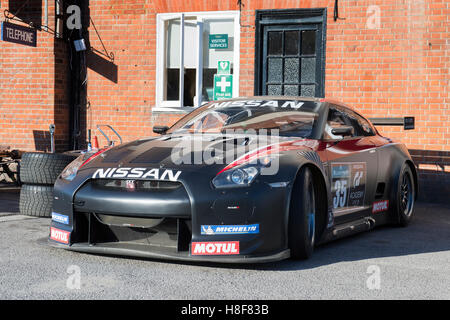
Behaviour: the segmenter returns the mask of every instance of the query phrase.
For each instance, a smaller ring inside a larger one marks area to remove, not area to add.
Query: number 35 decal
[[[360,162],[362,163],[336,163],[332,164],[332,184],[333,206],[334,209],[339,209],[347,207],[356,207],[363,206],[364,204],[366,177],[366,163]]]
[[[336,208],[344,207],[346,206],[347,198],[347,180],[336,180],[334,184],[335,195],[333,198],[333,206],[336,210]]]

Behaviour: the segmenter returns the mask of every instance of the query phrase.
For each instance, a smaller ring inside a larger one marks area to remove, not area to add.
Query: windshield
[[[260,101],[260,105],[249,104],[247,101],[239,106],[228,104],[211,104],[193,112],[182,119],[171,128],[168,133],[182,134],[185,133],[224,133],[230,130],[234,130],[242,132],[251,132],[258,134],[260,130],[277,130],[279,135],[286,136],[304,137],[307,138],[311,136],[315,122],[317,118],[317,113],[301,110],[302,101],[289,104],[285,101],[272,101],[272,104],[264,106],[263,101]]]

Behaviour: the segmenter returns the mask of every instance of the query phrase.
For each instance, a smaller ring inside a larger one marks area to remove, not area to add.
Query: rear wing
[[[378,126],[376,125],[385,126],[403,126],[405,131],[406,130],[411,130],[415,128],[415,117],[405,117],[401,118],[369,118],[373,125]]]

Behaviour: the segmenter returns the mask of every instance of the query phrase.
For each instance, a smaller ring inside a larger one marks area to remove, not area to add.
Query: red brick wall
[[[154,104],[156,68],[156,18],[151,1],[138,0],[134,1],[112,0],[90,0],[90,11],[91,17],[107,50],[114,54],[114,63],[117,67],[117,84],[92,70],[88,69],[88,92],[87,97],[89,105],[87,112],[87,127],[95,131],[96,124],[110,124],[120,133],[125,141],[133,140],[150,134],[152,125],[151,116],[151,109]],[[89,29],[89,33],[91,46],[103,52],[103,47],[92,25]],[[99,135],[100,145],[104,144],[105,140]]]
[[[243,0],[242,25],[252,25],[241,29],[241,85],[241,95],[253,95],[255,9],[328,7],[326,55],[326,95],[348,103],[368,116],[392,116],[411,115],[416,117],[417,130],[406,132],[399,128],[382,128],[382,132],[407,144],[409,148],[435,150],[449,150],[450,133],[448,129],[449,115],[445,112],[448,108],[448,75],[449,63],[447,54],[446,41],[449,35],[448,24],[449,9],[446,1],[339,1],[339,11],[344,20],[333,21],[333,11],[334,1],[247,1]],[[155,80],[155,48],[156,44],[155,13],[226,10],[238,10],[235,0],[215,2],[195,1],[160,1],[135,1],[131,7],[128,1],[98,1],[91,5],[91,14],[108,49],[114,52],[119,70],[118,84],[112,84],[93,72],[89,73],[89,100],[92,108],[88,113],[88,123],[94,124],[100,121],[107,121],[117,127],[127,140],[150,134],[152,123],[174,122],[181,115],[151,115],[150,108],[154,106]],[[366,25],[372,13],[367,11],[370,5],[377,5],[380,9],[380,28],[370,30]],[[100,43],[94,40],[94,44],[100,47]]]
[[[36,48],[1,41],[0,46],[0,145],[9,146],[13,149],[28,150],[48,150],[50,146],[48,130],[50,124],[56,124],[56,145],[61,150],[67,148],[68,130],[68,117],[66,89],[67,85],[66,68],[66,45],[59,40],[54,40],[53,36],[45,32],[38,31]],[[30,0],[29,6],[22,9],[25,18],[43,21],[44,11],[44,1]],[[54,30],[54,2],[49,1],[49,26]],[[9,0],[0,0],[2,16],[3,10],[9,8]],[[37,12],[42,14],[41,18],[35,16]],[[38,10],[37,6],[42,4],[42,10]],[[20,24],[20,22],[11,22]]]
[[[406,132],[399,128],[381,128],[383,133],[406,143],[410,149],[450,150],[448,79],[449,61],[447,40],[449,36],[449,4],[446,0],[394,1],[339,1],[339,14],[344,20],[333,21],[333,1],[312,0],[306,1],[243,0],[242,24],[251,26],[241,28],[240,95],[253,95],[255,19],[255,9],[328,7],[326,54],[325,96],[342,100],[368,116],[392,116],[411,115],[416,117],[416,130]],[[209,1],[167,0],[91,0],[89,4],[91,17],[107,50],[114,53],[114,63],[117,67],[117,83],[92,70],[88,71],[88,107],[86,113],[85,129],[95,129],[97,124],[107,123],[113,125],[127,141],[150,134],[153,123],[172,123],[182,115],[152,114],[151,109],[155,105],[156,39],[156,14],[165,12],[231,10],[238,10],[237,0]],[[42,147],[35,144],[33,131],[47,131],[48,125],[57,119],[57,137],[61,147],[67,139],[67,96],[65,66],[65,48],[56,42],[58,60],[54,56],[54,37],[44,32],[38,32],[38,48],[33,48],[2,42],[0,49],[1,122],[0,141],[16,148],[28,150]],[[371,14],[367,9],[376,4],[380,10],[380,27],[375,29],[366,28]],[[91,46],[103,52],[102,45],[91,24],[89,31]],[[54,24],[54,2],[50,0],[49,21]],[[8,8],[8,0],[1,0],[1,8]]]
[[[368,117],[374,117],[411,115],[416,117],[416,130],[404,131],[398,127],[384,127],[379,129],[382,133],[406,143],[409,148],[433,150],[450,150],[450,121],[448,87],[450,65],[448,47],[450,11],[449,2],[444,0],[398,1],[339,1],[339,15],[346,20],[333,21],[333,13],[334,1],[242,1],[247,5],[243,13],[243,24],[254,26],[254,9],[269,9],[276,3],[277,8],[312,7],[328,7],[326,54],[325,96],[343,101],[354,107]],[[253,93],[254,49],[254,28],[243,28],[241,37],[241,82],[242,94],[249,94]],[[367,12],[368,7],[376,4],[380,9],[380,28],[370,30],[366,25],[372,14]]]
[[[380,133],[405,143],[414,152],[414,159],[419,168],[422,198],[443,201],[450,179],[449,159],[450,143],[450,121],[448,88],[449,74],[448,42],[449,36],[449,3],[443,0],[397,1],[339,1],[339,16],[345,19],[333,20],[334,1],[297,1],[243,0],[242,23],[240,53],[240,95],[254,95],[255,9],[276,9],[328,7],[327,22],[325,95],[353,106],[368,117],[385,117],[416,116],[416,130],[405,131],[400,127],[379,127]],[[96,89],[106,82],[102,79],[92,74],[98,83],[90,83],[103,97],[94,97],[95,93],[89,95],[91,101],[96,101],[91,112],[101,120],[106,110],[110,122],[130,140],[141,135],[151,135],[151,125],[156,124],[171,124],[182,115],[151,113],[150,109],[155,105],[155,13],[230,10],[238,10],[237,0],[224,0],[219,2],[205,1],[174,1],[157,0],[144,6],[129,7],[126,2],[116,1],[111,7],[98,5],[102,10],[97,19],[103,22],[106,15],[110,21],[113,14],[121,22],[121,26],[105,27],[111,34],[108,42],[119,57],[116,61],[119,67],[119,84],[105,91]],[[379,25],[373,25],[376,12],[368,8],[375,5],[379,13]],[[125,31],[126,36],[117,37],[113,29]],[[132,18],[126,18],[126,12],[137,14]],[[140,43],[144,43],[147,47],[143,49]],[[137,113],[129,113],[137,109]],[[121,116],[126,120],[119,120]]]
[[[333,21],[334,0],[243,0],[242,17],[240,63],[240,95],[252,95],[254,81],[255,9],[315,8],[328,7],[327,24],[325,92],[327,97],[340,100],[354,107],[368,117],[394,117],[407,115],[416,117],[416,130],[406,131],[399,127],[381,127],[380,132],[403,142],[417,153],[417,159],[432,152],[443,160],[441,154],[450,152],[449,73],[450,5],[447,0],[343,0],[339,1],[339,14],[343,19]],[[108,52],[114,53],[113,65],[117,68],[117,79],[109,78],[97,70],[88,69],[88,106],[84,108],[85,118],[82,122],[84,130],[95,129],[97,124],[111,124],[128,141],[144,136],[152,135],[151,129],[154,124],[171,124],[183,115],[152,113],[155,101],[156,57],[156,13],[207,11],[238,10],[237,0],[208,1],[200,0],[89,0],[90,15]],[[66,76],[65,69],[67,65],[65,47],[54,40],[52,36],[38,31],[38,48],[33,48],[2,42],[0,48],[0,144],[7,144],[14,148],[29,150],[42,148],[43,142],[35,142],[33,132],[47,131],[50,123],[56,123],[58,144],[63,148],[67,137],[68,109]],[[101,52],[103,47],[91,23],[89,27],[90,45]],[[370,6],[377,6],[380,14],[380,24],[374,28],[367,28],[374,17],[374,11],[368,11]],[[49,1],[49,24],[54,25],[54,1]],[[8,6],[8,0],[0,0],[2,10]]]

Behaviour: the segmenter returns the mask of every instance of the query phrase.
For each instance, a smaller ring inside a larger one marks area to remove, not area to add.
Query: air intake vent
[[[173,190],[178,188],[181,186],[181,182],[163,181],[155,181],[133,180],[119,180],[115,179],[111,180],[107,179],[96,179],[91,182],[96,186],[101,188],[114,189],[121,189],[129,191],[131,189],[138,191],[146,191],[169,190]]]
[[[378,183],[377,185],[375,197],[377,199],[383,198],[384,194],[385,187],[385,183]]]

